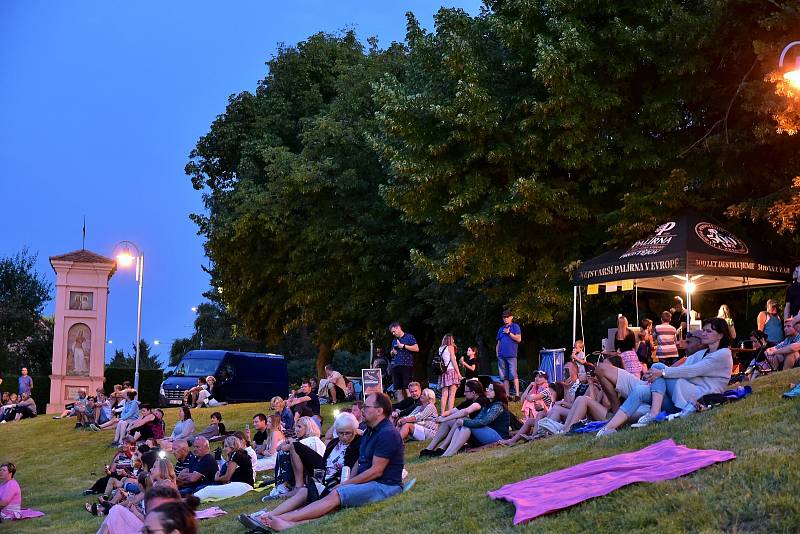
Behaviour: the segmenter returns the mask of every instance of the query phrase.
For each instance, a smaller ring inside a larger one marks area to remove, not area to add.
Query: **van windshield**
[[[181,362],[175,370],[174,374],[177,376],[200,376],[205,377],[210,375],[214,375],[220,362],[218,359],[186,359]]]

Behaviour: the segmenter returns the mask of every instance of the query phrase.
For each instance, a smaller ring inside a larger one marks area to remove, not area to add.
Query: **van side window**
[[[219,377],[221,381],[231,380],[234,376],[234,367],[230,364],[225,364],[220,371],[220,375]]]

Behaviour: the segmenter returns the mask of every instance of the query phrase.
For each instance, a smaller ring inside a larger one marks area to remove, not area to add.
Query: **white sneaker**
[[[638,419],[637,423],[631,425],[632,428],[640,428],[645,427],[652,423],[656,421],[656,417],[650,414],[651,413],[646,413]]]
[[[262,500],[264,502],[271,500],[278,499],[283,497],[291,491],[284,483],[282,483],[271,490],[269,494],[263,497]]]
[[[605,426],[599,430],[596,435],[596,438],[606,437],[616,433],[618,431],[615,429],[611,429],[606,426]]]

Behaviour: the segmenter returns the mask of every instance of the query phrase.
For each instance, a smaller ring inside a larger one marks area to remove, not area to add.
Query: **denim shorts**
[[[514,380],[518,378],[517,371],[517,358],[502,358],[498,357],[498,369],[501,380]]]
[[[365,483],[359,484],[349,484],[338,486],[335,491],[338,493],[340,501],[342,507],[356,507],[375,502],[379,502],[402,492],[402,486],[398,485],[387,485],[374,481]]]
[[[502,438],[497,432],[497,431],[490,427],[480,427],[476,428],[470,428],[471,435],[481,446],[486,445],[500,441]]]

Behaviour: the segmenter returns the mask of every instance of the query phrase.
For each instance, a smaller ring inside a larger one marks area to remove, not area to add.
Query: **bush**
[[[159,399],[159,392],[160,386],[163,381],[163,371],[151,369],[140,369],[140,380],[138,393],[138,397],[141,402],[154,405],[158,405]],[[118,368],[106,368],[104,389],[108,393],[112,391],[115,384],[121,384],[126,380],[134,383],[134,369]]]

